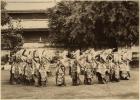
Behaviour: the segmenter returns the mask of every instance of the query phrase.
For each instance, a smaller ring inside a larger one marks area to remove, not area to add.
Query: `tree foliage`
[[[138,29],[139,16],[138,11],[139,11],[138,6],[138,2],[128,1],[61,1],[54,7],[47,10],[47,14],[49,19],[49,28],[51,33],[49,38],[52,43],[61,43],[67,45],[89,46],[104,46],[106,45],[111,47],[122,46],[132,44],[136,44],[137,41],[138,43],[138,34],[139,36]]]
[[[22,47],[23,43],[23,38],[21,34],[22,34],[22,28],[20,26],[20,20],[17,20],[17,24],[18,23],[16,27],[13,25],[12,19],[8,14],[6,11],[5,6],[6,6],[6,2],[5,1],[1,1],[1,12],[2,10],[1,17],[1,25],[4,26],[8,26],[8,28],[4,30],[2,30],[2,35],[1,33],[2,41],[1,40],[2,44],[7,44],[7,48],[9,48],[11,50],[16,52],[16,51]]]
[[[6,12],[6,11],[5,7],[7,3],[3,1],[1,1],[1,20],[2,18],[1,23],[2,26],[10,22],[10,18]]]

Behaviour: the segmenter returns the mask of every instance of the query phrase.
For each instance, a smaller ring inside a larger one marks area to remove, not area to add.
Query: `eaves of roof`
[[[24,28],[21,30],[26,32],[27,30],[28,32],[31,31],[48,31],[48,28]],[[8,29],[3,29],[0,31],[4,32],[8,31]]]
[[[46,10],[7,10],[6,12],[10,14],[21,13],[31,13],[32,14],[33,13],[38,14],[42,14],[40,13],[45,14],[46,12]]]

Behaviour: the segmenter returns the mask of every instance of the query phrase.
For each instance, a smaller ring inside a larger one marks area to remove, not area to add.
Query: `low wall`
[[[41,48],[45,47],[46,44],[44,43],[24,43],[23,46],[23,48]]]

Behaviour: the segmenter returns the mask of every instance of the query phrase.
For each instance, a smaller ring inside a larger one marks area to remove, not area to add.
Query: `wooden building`
[[[18,23],[23,29],[23,34],[22,34],[24,39],[24,43],[23,47],[34,45],[34,43],[46,43],[47,41],[47,36],[49,35],[48,28],[48,21],[46,13],[46,10],[51,7],[55,6],[56,2],[55,0],[6,0],[7,3],[6,8],[7,12],[12,18],[12,22],[15,27],[16,27]],[[7,29],[7,27],[6,25],[2,27],[2,32]],[[16,21],[20,19],[20,24]],[[28,45],[29,44],[31,45]]]

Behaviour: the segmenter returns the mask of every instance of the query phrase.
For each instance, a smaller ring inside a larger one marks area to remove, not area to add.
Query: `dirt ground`
[[[97,81],[95,80],[93,85],[85,85],[75,86],[71,86],[71,80],[70,76],[66,76],[66,80],[67,86],[65,87],[61,87],[55,86],[55,77],[49,77],[48,82],[49,80],[49,84],[48,87],[37,87],[31,86],[15,85],[11,85],[8,83],[9,77],[9,71],[6,71],[2,70],[1,73],[1,95],[2,99],[138,99],[139,97],[139,69],[137,68],[131,70],[131,79],[129,80],[122,80],[119,82],[115,82],[113,83],[111,82],[107,84],[97,84]],[[81,80],[83,81],[83,76],[81,76]]]

